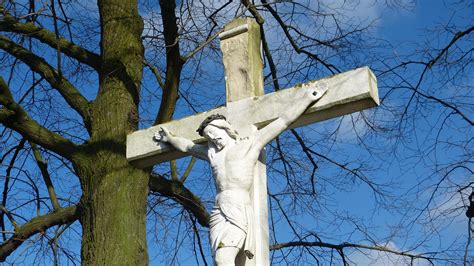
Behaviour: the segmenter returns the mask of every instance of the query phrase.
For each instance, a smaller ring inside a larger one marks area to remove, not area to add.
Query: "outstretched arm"
[[[255,134],[254,147],[253,149],[260,151],[268,143],[280,134],[302,115],[309,106],[321,98],[329,88],[324,84],[319,84],[315,87],[308,87],[299,89],[296,94],[293,100],[289,102],[281,112],[276,120],[259,130]]]
[[[154,136],[155,140],[168,143],[178,150],[183,152],[188,153],[197,158],[208,161],[207,150],[207,145],[202,145],[196,144],[190,140],[185,138],[173,136],[165,127],[161,127],[159,131],[155,132]]]

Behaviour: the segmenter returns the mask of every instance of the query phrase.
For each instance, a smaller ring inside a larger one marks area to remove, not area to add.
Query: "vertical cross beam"
[[[221,50],[223,54],[223,61],[225,70],[226,92],[226,102],[227,106],[232,105],[232,102],[255,96],[259,96],[264,94],[263,81],[263,64],[260,50],[261,44],[260,27],[255,20],[248,18],[241,18],[233,21],[226,25],[223,32],[219,36],[221,40]],[[267,192],[267,181],[265,161],[265,151],[262,151],[254,171],[254,180],[251,195],[254,212],[255,238],[255,255],[254,259],[250,260],[241,255],[237,258],[237,265],[269,265],[269,246]],[[238,124],[243,120],[247,120],[248,118],[243,119],[229,118],[231,124],[235,125],[239,130],[240,135],[245,136],[256,129],[254,126]]]

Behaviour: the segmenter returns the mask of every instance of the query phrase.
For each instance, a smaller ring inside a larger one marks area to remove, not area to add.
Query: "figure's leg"
[[[217,266],[235,266],[235,259],[237,255],[240,250],[238,247],[222,247],[218,249],[217,249],[215,257],[215,262]]]

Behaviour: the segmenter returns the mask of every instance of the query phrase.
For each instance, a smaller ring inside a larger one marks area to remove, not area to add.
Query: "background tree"
[[[378,21],[358,19],[351,11],[366,3],[357,1],[205,1],[76,1],[0,1],[0,96],[2,201],[0,207],[1,244],[0,257],[1,261],[43,264],[55,263],[112,264],[136,265],[150,262],[210,264],[210,257],[207,238],[208,211],[212,205],[213,186],[210,172],[206,165],[189,158],[143,170],[134,167],[125,160],[125,138],[130,132],[208,109],[224,103],[223,70],[216,37],[226,23],[236,17],[251,16],[261,25],[266,92],[366,65],[371,66],[378,78],[382,104],[378,108],[318,124],[304,130],[293,130],[281,136],[268,147],[269,194],[272,264],[347,264],[361,262],[362,256],[376,261],[382,257],[396,263],[472,263],[471,220],[464,216],[474,184],[472,180],[473,93],[472,78],[473,29],[471,13],[474,4],[454,1],[445,4],[446,12],[453,15],[435,28],[425,29],[425,35],[410,43],[390,43],[377,34]],[[393,11],[416,8],[416,2],[374,2],[370,5]],[[460,234],[446,234],[461,223],[464,228]]]

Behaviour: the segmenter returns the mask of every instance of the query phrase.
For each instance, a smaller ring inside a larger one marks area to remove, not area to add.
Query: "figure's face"
[[[224,129],[219,128],[212,125],[209,125],[204,128],[203,133],[204,137],[208,140],[210,141],[220,150],[225,147],[230,137]]]

